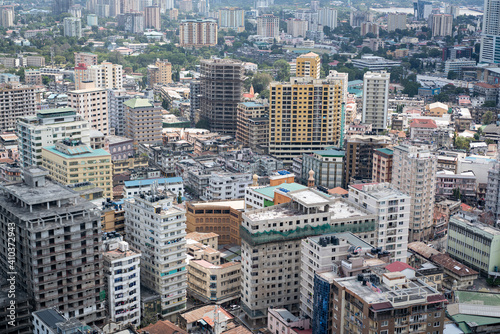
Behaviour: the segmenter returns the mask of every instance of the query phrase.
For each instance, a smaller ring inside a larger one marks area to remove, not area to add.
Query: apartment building
[[[140,260],[141,254],[129,248],[129,244],[124,241],[117,241],[111,240],[107,245],[107,250],[103,255],[103,259],[108,312],[110,320],[118,324],[124,325],[131,324],[139,327],[141,319],[140,269]]]
[[[115,232],[124,235],[125,229],[125,215],[122,202],[115,202],[111,201],[109,202],[105,202],[102,207],[101,214],[101,219],[102,229],[105,234],[108,233],[114,234]]]
[[[359,184],[349,186],[349,200],[359,205],[378,216],[378,225],[376,229],[376,238],[375,243],[376,247],[380,247],[389,253],[389,262],[397,261],[406,262],[408,254],[407,255],[410,215],[411,198],[404,193],[393,188],[391,184],[387,183],[376,183],[374,184]]]
[[[161,28],[160,7],[158,6],[146,6],[144,9],[145,14],[144,17],[144,24],[146,29],[153,29],[160,30]]]
[[[172,320],[176,318],[176,314],[186,309],[186,295],[187,281],[186,271],[185,210],[175,204],[177,196],[170,192],[163,192],[154,188],[150,192],[137,195],[130,199],[126,199],[124,203],[126,223],[125,230],[129,245],[141,253],[141,284],[161,295],[161,317]]]
[[[337,187],[341,187],[343,183],[342,180],[345,152],[343,151],[332,149],[326,149],[324,150],[314,151],[310,153],[304,153],[302,156],[302,172],[301,179],[304,184],[309,177],[309,172],[313,170],[314,184],[316,186],[322,186],[331,189]]]
[[[248,147],[254,150],[267,146],[269,133],[269,120],[268,113],[269,105],[255,102],[242,102],[237,105],[237,119],[236,140],[241,143],[242,143],[243,147]]]
[[[345,155],[344,164],[343,187],[346,189],[349,184],[355,181],[364,181],[371,182],[373,175],[374,150],[388,147],[392,143],[390,137],[386,136],[358,135],[351,135],[345,141]]]
[[[42,78],[40,70],[34,69],[25,69],[25,83],[28,85],[42,85]],[[15,81],[19,82],[19,77],[16,78],[18,79],[13,81]],[[1,80],[0,78],[0,83],[2,83]]]
[[[17,291],[26,292],[34,303],[35,311],[53,307],[66,317],[81,321],[89,325],[102,323],[105,318],[104,291],[102,259],[102,238],[100,224],[100,215],[95,210],[95,206],[67,188],[47,180],[48,172],[35,167],[24,170],[23,182],[2,186],[2,193],[0,197],[1,219],[6,223],[1,225],[0,268],[4,274],[15,272]],[[14,228],[17,236],[13,262],[7,263],[9,242],[7,238]]]
[[[68,107],[73,108],[78,114],[83,116],[83,118],[89,122],[91,127],[92,128],[101,132],[105,135],[109,134],[108,94],[106,89],[96,88],[94,84],[89,82],[83,82],[81,90],[68,91]]]
[[[432,234],[433,216],[437,166],[437,158],[425,147],[421,147],[405,145],[394,146],[392,183],[393,187],[411,196],[409,239],[410,242],[427,240]]]
[[[241,241],[239,228],[242,220],[242,213],[244,210],[244,200],[228,200],[226,201],[186,202],[186,229],[187,233],[201,232],[206,233],[212,232],[219,234],[218,243],[223,245],[230,244],[234,244],[241,245]]]
[[[240,198],[245,198],[245,189],[252,184],[252,175],[249,173],[235,173],[217,172],[213,172],[208,181],[208,185],[202,198],[209,200],[226,200]]]
[[[287,192],[290,202],[256,210],[247,211],[242,215],[243,221],[240,232],[242,239],[242,281],[241,306],[246,315],[247,319],[255,325],[260,325],[267,317],[267,310],[270,306],[277,308],[285,307],[291,312],[299,312],[300,306],[300,266],[301,258],[300,245],[303,238],[327,233],[346,232],[352,232],[368,243],[374,243],[377,216],[341,198],[331,198],[320,192],[310,189]]]
[[[33,320],[33,333],[55,334],[63,332],[76,332],[87,325],[79,321],[74,319],[69,319],[56,310],[49,308],[33,312],[32,316]]]
[[[118,136],[123,136],[125,131],[125,107],[124,102],[132,98],[124,88],[120,90],[108,90],[109,107],[109,111],[110,133],[114,130],[114,134]]]
[[[74,53],[75,65],[78,64],[83,63],[87,66],[97,65],[98,63],[98,56],[95,54],[84,52],[76,52]]]
[[[54,146],[43,147],[41,155],[42,159],[42,166],[49,171],[49,174],[52,179],[65,185],[73,185],[86,182],[90,182],[103,190],[104,197],[113,199],[112,170],[111,157],[109,153],[103,149],[93,149],[78,140],[64,139],[62,141],[56,142]]]
[[[453,20],[453,16],[449,14],[433,14],[428,18],[431,22],[432,34],[433,37],[438,36],[444,37],[453,35],[452,34]]]
[[[389,13],[388,16],[388,22],[387,29],[389,32],[397,30],[397,29],[404,30],[406,29],[406,25],[407,15],[406,13]]]
[[[122,65],[114,64],[107,62],[103,62],[99,65],[93,65],[87,68],[87,76],[86,80],[94,82],[96,88],[113,89],[117,89],[119,90],[123,88],[123,74]]]
[[[244,10],[240,8],[236,8],[232,7],[232,8],[227,7],[225,8],[219,9],[219,17],[218,15],[219,28],[226,31],[230,30],[234,30],[238,33],[245,31],[245,19],[244,21],[245,15]]]
[[[311,77],[315,79],[319,79],[321,70],[321,60],[318,54],[311,52],[300,56],[296,58],[296,77]]]
[[[81,20],[80,18],[72,17],[65,17],[63,22],[64,32],[64,36],[69,37],[73,37],[80,38],[82,37]]]
[[[500,164],[490,160],[488,165],[486,160],[477,162],[472,160],[471,163],[464,165],[464,170],[469,166],[473,165],[472,163],[479,165],[480,162],[482,162],[483,167],[481,172],[478,167],[480,166],[475,166],[478,176],[483,174],[485,167],[490,167],[487,173],[488,173],[487,186],[485,200],[485,210],[490,212],[494,215],[495,219],[499,219],[500,215]]]
[[[0,86],[0,131],[4,132],[7,130],[12,130],[16,128],[16,124],[17,118],[34,115],[37,103],[37,90],[33,87],[25,87],[21,86],[17,87],[9,86],[8,84]]]
[[[68,138],[81,141],[84,145],[90,145],[90,126],[88,121],[84,120],[82,116],[77,114],[75,110],[71,108],[57,108],[41,110],[34,116],[29,116],[18,118],[17,125],[18,148],[21,166],[26,167],[42,164],[42,147],[52,146],[58,141]]]
[[[151,89],[155,84],[163,85],[167,85],[173,82],[172,79],[172,64],[167,60],[163,60],[157,59],[154,65],[148,65],[147,70],[147,74],[148,84]]]
[[[302,77],[292,78],[289,83],[272,82],[270,86],[270,102],[269,115],[270,125],[269,142],[269,154],[280,159],[285,163],[291,164],[294,158],[312,150],[320,150],[332,145],[339,145],[342,137],[342,103],[345,102],[344,97],[345,88],[347,84],[347,74],[331,71],[326,79],[314,79],[310,77]]]
[[[210,130],[219,134],[235,136],[237,127],[237,107],[242,98],[244,68],[241,61],[229,59],[210,59],[201,61],[200,76],[201,87],[200,116],[205,119],[210,123]]]
[[[373,161],[372,178],[373,182],[380,183],[391,183],[392,179],[393,152],[393,150],[386,148],[379,149],[375,149],[373,152]]]
[[[123,104],[125,107],[124,113],[125,119],[124,136],[133,140],[135,145],[144,143],[149,144],[158,143],[162,141],[162,108],[150,102],[146,99],[135,98],[127,100]]]
[[[215,46],[218,41],[218,26],[216,20],[206,19],[198,19],[196,20],[185,20],[181,21],[179,28],[179,37],[180,45],[184,47],[194,47]]]
[[[387,129],[388,119],[388,98],[390,73],[385,71],[377,72],[371,72],[369,71],[364,74],[363,91],[363,100],[362,123],[372,124],[373,131],[381,132]]]
[[[299,37],[306,37],[306,34],[309,29],[308,30],[309,24],[308,26],[309,22],[307,20],[303,20],[291,18],[291,19],[286,20],[287,28],[287,34],[294,38]]]
[[[450,171],[445,170],[437,172],[436,177],[436,196],[442,196],[446,198],[451,199],[455,198],[459,194],[462,201],[476,201],[476,177],[473,171],[464,172],[457,174]],[[457,188],[459,192],[457,195]]]
[[[183,180],[181,177],[172,177],[170,178],[160,178],[142,179],[124,182],[124,196],[132,198],[136,195],[149,192],[155,187],[163,191],[169,191],[173,193],[177,196],[180,194],[182,196],[184,195],[184,191]]]
[[[272,14],[264,14],[261,16],[257,17],[257,35],[271,38],[275,39],[279,42],[279,17],[277,17]]]

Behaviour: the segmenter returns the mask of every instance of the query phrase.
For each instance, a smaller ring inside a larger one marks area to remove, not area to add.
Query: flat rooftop
[[[353,246],[360,247],[364,249],[372,249],[374,246],[366,242],[350,232],[342,232],[340,233],[334,233],[316,236],[310,237],[308,239],[318,244],[319,244],[320,237],[321,238],[334,236],[340,239],[346,239],[347,243]]]
[[[125,252],[118,249],[114,249],[116,250],[107,251],[103,253],[103,256],[108,259],[112,261],[118,259],[120,259],[130,257],[137,255],[140,255],[140,253],[131,250],[125,251]]]
[[[241,211],[245,209],[245,202],[242,198],[237,200],[217,201],[211,202],[213,201],[199,202],[191,202],[190,204],[193,206],[205,206],[224,207],[230,207],[235,210],[239,210]]]
[[[367,183],[365,184],[358,184],[349,186],[372,197],[380,200],[381,199],[389,198],[393,199],[400,198],[409,198],[409,196],[402,192],[398,190],[391,188],[390,184],[378,183]]]
[[[291,199],[305,206],[323,206],[329,204],[330,202],[329,198],[323,194],[319,193],[308,188],[300,190],[294,192],[290,192],[288,195]]]

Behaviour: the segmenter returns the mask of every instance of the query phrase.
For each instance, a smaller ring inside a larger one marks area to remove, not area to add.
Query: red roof
[[[461,204],[461,209],[464,211],[471,211],[472,209],[472,207],[464,203]]]
[[[160,320],[153,324],[148,325],[148,326],[138,330],[140,334],[141,333],[147,332],[150,334],[187,334],[187,332],[183,330],[174,324],[167,320],[163,320],[163,321]]]
[[[437,126],[434,120],[428,119],[413,119],[413,120],[410,125],[411,128],[437,128]]]
[[[352,187],[358,190],[362,190],[362,187],[366,185],[370,185],[379,184],[376,182],[372,183],[365,183],[350,185]]]
[[[475,86],[477,86],[485,88],[489,88],[491,89],[496,88],[495,86],[487,83],[481,82],[480,83],[476,83]]]
[[[385,269],[391,272],[400,272],[406,269],[410,269],[415,270],[414,268],[405,263],[398,261],[396,261],[386,266]]]

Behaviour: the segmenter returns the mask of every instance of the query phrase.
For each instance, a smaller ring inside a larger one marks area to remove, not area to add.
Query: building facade
[[[269,105],[253,102],[242,102],[237,105],[237,121],[236,140],[241,143],[242,143],[243,147],[248,147],[255,151],[258,148],[267,146],[269,131],[269,122],[268,113]]]
[[[482,30],[481,46],[479,62],[483,63],[500,63],[500,22],[497,17],[500,17],[500,6],[498,0],[487,0],[484,4],[484,14]]]
[[[93,81],[96,88],[113,89],[118,89],[118,90],[123,88],[123,74],[122,65],[113,64],[109,62],[104,62],[99,65],[93,65],[87,68],[87,76],[85,80]]]
[[[63,22],[64,30],[64,36],[68,37],[72,37],[81,38],[82,36],[81,24],[81,20],[80,18],[70,17],[66,17]]]
[[[123,103],[125,107],[124,114],[125,117],[124,136],[133,140],[135,145],[143,143],[149,144],[161,142],[162,140],[162,116],[161,107],[155,105],[151,103],[146,99],[141,99],[135,98],[126,101]]]
[[[321,65],[321,61],[319,55],[312,52],[299,56],[296,60],[296,77],[310,77],[316,79],[320,79]]]
[[[309,172],[314,170],[314,182],[315,186],[322,186],[331,189],[337,187],[341,187],[343,183],[342,180],[345,152],[333,149],[324,149],[326,150],[315,151],[308,153],[304,153],[302,156],[302,173],[301,178],[302,182],[306,183],[309,177]]]
[[[449,14],[433,14],[430,19],[430,21],[432,17],[432,37],[439,36],[443,37],[452,35],[453,17],[453,16]]]
[[[369,72],[364,73],[363,95],[362,123],[372,124],[373,131],[381,132],[387,129],[388,117],[388,98],[390,73],[383,71],[379,73]]]
[[[12,130],[16,128],[16,124],[17,118],[33,115],[35,114],[37,95],[36,89],[32,87],[18,87],[16,88],[7,86],[0,89],[0,131],[3,132],[7,130]]]
[[[257,35],[265,37],[273,38],[279,40],[279,18],[271,14],[265,14],[258,17],[257,20]]]
[[[397,29],[404,30],[406,29],[406,21],[407,17],[406,13],[389,13],[388,16],[388,24],[387,28],[389,32],[394,31]]]
[[[109,135],[108,92],[104,89],[97,88],[91,83],[85,85],[83,89],[71,91],[67,92],[68,98],[68,107],[73,108],[78,114],[83,116],[83,118],[89,122],[91,127],[92,128],[101,132],[105,135]]]
[[[180,30],[179,34],[180,38],[180,45],[186,47],[192,47],[215,46],[218,41],[217,29],[218,31],[217,21],[208,19],[206,20],[187,20],[181,21],[180,26]]]
[[[158,6],[146,6],[144,10],[145,12],[145,21],[144,19],[145,28],[160,30],[161,28],[160,7]]]
[[[222,30],[233,30],[239,33],[245,30],[244,10],[239,8],[230,8],[226,7],[219,10],[219,18],[218,16],[219,28]]]
[[[163,60],[157,59],[154,65],[149,65],[147,68],[147,72],[148,84],[151,89],[154,85],[158,84],[163,85],[167,85],[173,82],[172,79],[172,64],[167,60]]]
[[[385,148],[380,149],[373,150],[373,163],[372,178],[373,182],[382,183],[391,183],[392,179],[393,154],[393,150]]]

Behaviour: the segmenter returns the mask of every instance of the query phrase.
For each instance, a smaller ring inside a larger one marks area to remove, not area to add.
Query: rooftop
[[[146,179],[142,180],[126,181],[124,183],[126,188],[138,187],[143,186],[147,186],[151,185],[155,182],[158,182],[159,185],[165,184],[182,183],[183,181],[182,177],[170,177],[172,178],[168,178]]]
[[[384,199],[408,198],[409,196],[402,192],[396,189],[394,189],[390,183],[368,183],[364,184],[358,184],[350,185],[349,187],[357,190],[374,198],[379,200]]]
[[[209,306],[204,306],[194,310],[180,314],[180,316],[186,320],[187,324],[189,324],[204,318],[204,317],[208,317],[211,319],[215,319],[215,308],[218,307],[218,318],[219,322],[226,322],[234,317],[221,307],[214,305],[207,305]]]
[[[67,159],[74,159],[98,157],[109,157],[110,153],[103,149],[95,149],[93,150],[87,147],[83,148],[81,147],[77,147],[68,149],[68,152],[70,152],[73,154],[67,154],[56,149],[56,146],[52,146],[48,147],[43,147],[42,149]]]
[[[307,188],[306,186],[296,183],[284,183],[277,186],[271,186],[255,188],[250,188],[252,189],[256,192],[261,194],[269,198],[274,198],[274,191],[279,188],[282,188],[291,191],[299,190]]]
[[[332,149],[327,149],[323,150],[313,151],[314,154],[317,154],[324,157],[344,157],[345,155],[345,151],[338,150]]]
[[[54,331],[56,331],[57,326],[55,325],[58,323],[64,322],[67,320],[63,316],[53,309],[46,309],[38,311],[37,311],[32,314],[35,315],[45,324],[45,326],[53,330]]]
[[[435,249],[430,247],[426,244],[423,242],[418,241],[416,242],[412,242],[408,244],[408,248],[409,250],[422,256],[427,259],[429,259],[434,255],[441,254],[440,252]]]
[[[465,276],[478,275],[478,272],[457,261],[453,259],[447,254],[436,254],[431,257],[431,261],[437,264],[459,276]]]
[[[185,237],[185,239],[191,239],[195,241],[200,241],[205,240],[211,238],[217,238],[220,236],[217,234],[212,232],[206,233],[194,232],[190,232],[192,233],[188,233]]]
[[[391,272],[400,272],[406,269],[408,269],[415,270],[415,269],[407,264],[400,261],[396,261],[386,266],[385,269]]]
[[[393,155],[393,150],[391,149],[385,148],[382,148],[374,150],[382,153],[383,153],[387,155]]]
[[[322,235],[314,236],[308,238],[309,240],[318,244],[319,244],[321,238],[334,236],[340,239],[345,239],[347,242],[349,244],[356,247],[360,247],[363,249],[368,249],[368,250],[373,248],[373,246],[358,237],[352,233],[350,232],[343,232],[339,233],[335,233]]]
[[[136,99],[131,99],[124,102],[123,104],[131,108],[144,108],[153,107],[153,105],[148,101],[150,100],[146,99],[134,98]]]
[[[433,129],[437,128],[436,122],[434,120],[430,119],[413,119],[410,125],[411,128],[426,128]]]
[[[160,320],[155,323],[156,324],[151,324],[143,328],[138,330],[139,333],[143,333],[146,332],[150,334],[187,334],[187,332],[183,330],[182,329],[171,322],[167,320]],[[142,291],[142,286],[141,289]]]

